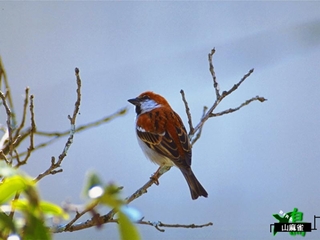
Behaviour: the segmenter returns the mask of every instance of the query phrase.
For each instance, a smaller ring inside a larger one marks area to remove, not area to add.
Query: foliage
[[[91,201],[87,205],[86,209],[90,209],[98,204],[104,205],[112,208],[116,212],[118,212],[118,218],[117,222],[119,226],[119,232],[122,240],[130,239],[133,240],[139,240],[140,236],[136,227],[133,223],[141,220],[140,214],[134,209],[125,205],[126,201],[120,198],[120,194],[121,188],[113,184],[109,184],[105,186],[101,181],[99,177],[94,173],[90,173],[87,178],[87,183],[84,189],[84,195]],[[93,210],[93,215],[97,214]]]
[[[68,215],[64,212],[62,208],[52,203],[41,200],[38,193],[36,183],[32,178],[20,171],[12,168],[3,162],[0,162],[0,175],[1,179],[0,186],[0,239],[7,239],[7,237],[14,234],[20,236],[21,239],[51,239],[51,230],[45,226],[45,221],[47,217],[55,217],[67,219]]]

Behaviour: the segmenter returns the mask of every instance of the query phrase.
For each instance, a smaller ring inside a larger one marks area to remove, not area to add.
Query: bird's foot
[[[159,180],[158,180],[160,176],[159,171],[160,167],[150,178],[152,181],[153,179],[154,184],[159,185]]]

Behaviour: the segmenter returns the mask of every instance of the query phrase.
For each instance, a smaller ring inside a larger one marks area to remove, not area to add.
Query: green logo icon
[[[289,234],[293,236],[298,235],[300,235],[304,237],[306,235],[306,231],[311,231],[311,223],[306,223],[302,222],[303,220],[303,213],[299,212],[297,208],[294,208],[292,212],[283,213],[281,210],[280,213],[282,216],[278,214],[273,214],[273,217],[279,221],[279,222],[274,224],[273,233],[273,235],[276,235],[278,231],[279,232],[289,232]]]

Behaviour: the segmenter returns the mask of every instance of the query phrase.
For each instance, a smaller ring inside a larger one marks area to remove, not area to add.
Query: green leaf
[[[127,202],[121,198],[120,193],[121,188],[114,184],[110,184],[104,187],[99,177],[93,172],[89,172],[88,174],[86,183],[83,192],[84,195],[88,198],[95,199],[87,206],[94,207],[98,204],[103,204],[115,209],[118,213],[119,225],[119,232],[122,240],[141,240],[140,235],[136,227],[128,217],[120,208]],[[131,213],[131,218],[134,213]]]
[[[42,200],[39,204],[38,208],[41,212],[41,213],[46,215],[49,216],[54,216],[61,217],[65,219],[68,219],[68,214],[64,212],[64,210],[60,207],[59,206],[49,202],[43,201]],[[30,207],[29,201],[26,199],[20,199],[12,201],[12,207],[22,212],[28,212],[34,215],[37,215],[37,213],[32,211],[34,210],[31,208]]]
[[[50,240],[51,238],[51,236],[49,228],[46,227],[43,220],[36,217],[30,214],[28,214],[27,219],[27,223],[24,229],[24,235],[23,239],[30,240],[40,239],[43,240]]]
[[[11,232],[15,232],[16,230],[15,231],[15,226],[12,220],[9,216],[2,212],[0,212],[0,231],[3,232],[5,230],[9,230]]]
[[[65,219],[68,219],[68,214],[64,212],[64,210],[60,207],[59,206],[49,202],[43,201],[41,201],[40,204],[40,208],[45,215],[52,216],[61,217]]]
[[[113,208],[119,208],[125,203],[121,198],[120,200],[119,194],[120,190],[119,187],[113,184],[111,184],[106,187],[105,186],[104,194],[101,196],[100,201],[101,203],[109,206]]]
[[[29,206],[29,202],[25,199],[16,199],[11,202],[12,208],[13,208],[22,212],[30,212],[31,210]]]
[[[129,219],[125,214],[120,211],[118,212],[119,220],[119,227],[120,235],[122,240],[140,240],[141,238],[138,231],[136,227]]]
[[[17,192],[21,192],[25,190],[30,186],[33,186],[34,184],[32,180],[27,177],[16,175],[17,176],[8,177],[4,179],[2,183],[0,183],[0,205],[1,205],[11,199]]]

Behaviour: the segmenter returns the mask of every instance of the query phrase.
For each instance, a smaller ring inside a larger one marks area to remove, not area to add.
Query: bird
[[[147,91],[140,94],[138,97],[127,100],[135,106],[136,115],[136,133],[139,145],[148,159],[162,167],[168,167],[177,166],[182,173],[188,185],[193,200],[197,199],[199,196],[208,197],[208,194],[204,188],[197,179],[191,168],[192,147],[184,125],[180,117],[171,107],[166,99],[160,95],[151,91]]]

